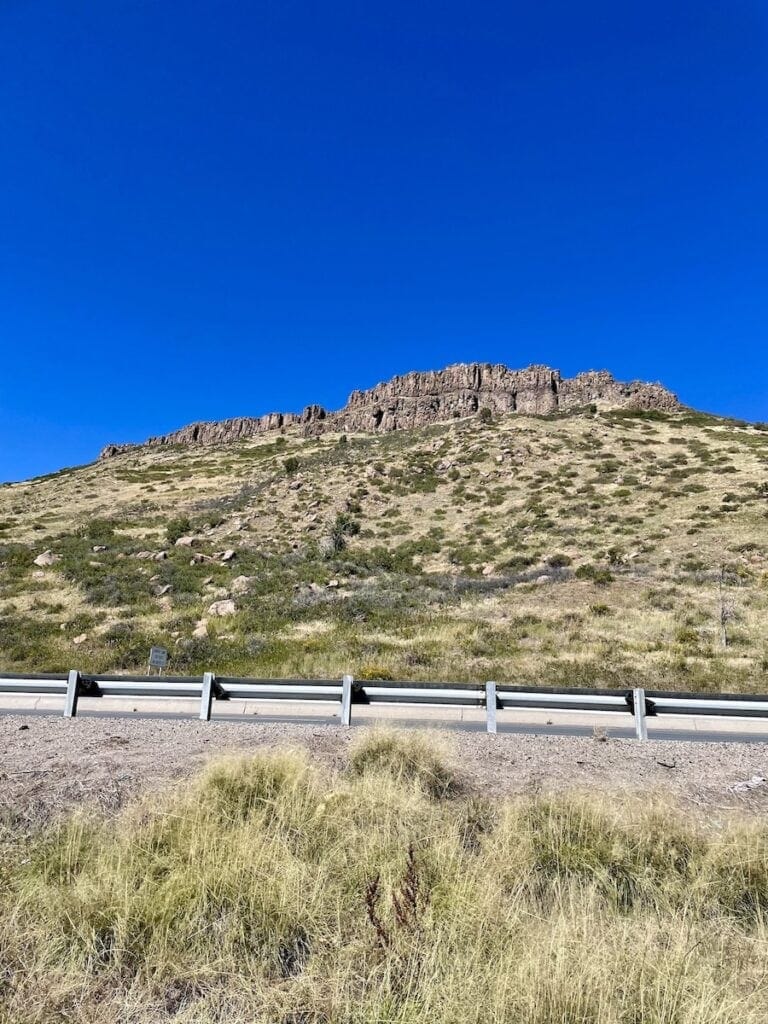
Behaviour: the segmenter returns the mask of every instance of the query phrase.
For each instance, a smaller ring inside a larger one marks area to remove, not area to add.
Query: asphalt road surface
[[[516,709],[497,712],[497,731],[501,734],[543,735],[584,737],[602,734],[616,738],[635,738],[634,724],[628,714],[605,712],[533,711]],[[768,743],[768,720],[717,716],[664,715],[647,719],[649,740],[672,740],[702,742]],[[383,722],[405,728],[446,727],[474,733],[486,731],[485,712],[481,709],[375,705],[353,705],[352,728]],[[243,724],[297,722],[320,725],[338,722],[338,704],[324,705],[307,708],[307,704],[232,701],[214,706],[214,720]],[[150,698],[81,699],[77,717],[142,718],[169,720],[197,718],[198,702],[194,700],[157,701]],[[61,698],[5,697],[0,704],[0,715],[62,716]]]

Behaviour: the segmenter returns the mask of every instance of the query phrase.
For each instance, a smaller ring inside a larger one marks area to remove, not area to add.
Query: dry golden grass
[[[0,1020],[21,1024],[183,1021],[282,1024],[465,1024],[760,1024],[768,1018],[765,911],[768,907],[768,837],[764,826],[734,824],[706,833],[685,822],[670,806],[608,803],[576,795],[505,802],[461,795],[461,781],[422,737],[378,733],[359,742],[346,775],[323,775],[294,753],[215,763],[190,787],[136,804],[114,819],[75,817],[32,839],[4,838],[0,874]]]

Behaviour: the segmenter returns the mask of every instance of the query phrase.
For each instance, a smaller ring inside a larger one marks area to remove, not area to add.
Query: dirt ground
[[[350,742],[360,735],[360,729],[345,730],[336,725],[211,722],[96,717],[65,720],[57,716],[0,716],[0,824],[16,833],[33,830],[66,809],[88,804],[112,813],[139,793],[184,780],[214,757],[280,747],[307,748],[315,762],[337,772],[346,764]],[[768,744],[701,743],[658,741],[643,743],[621,739],[501,734],[497,736],[435,729],[467,790],[490,796],[575,789],[602,793],[620,800],[630,794],[671,798],[712,828],[739,813],[763,817],[768,811],[768,775]]]

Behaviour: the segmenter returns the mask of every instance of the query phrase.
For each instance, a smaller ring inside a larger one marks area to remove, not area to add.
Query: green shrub
[[[115,522],[107,518],[94,517],[88,521],[82,531],[82,535],[94,543],[102,544],[106,544],[112,541],[114,537]]]
[[[603,603],[596,603],[591,605],[589,609],[592,615],[599,617],[605,617],[611,615],[612,611],[610,607]]]
[[[342,551],[346,545],[346,538],[357,535],[360,531],[360,525],[350,512],[339,512],[332,525],[330,535],[334,550],[338,552]]]
[[[180,538],[190,533],[192,529],[192,525],[188,515],[179,515],[169,521],[166,527],[166,535],[168,543],[172,545]]]
[[[677,629],[675,633],[675,642],[680,645],[687,646],[697,645],[699,640],[699,634],[697,630],[688,626],[682,626]]]
[[[386,681],[393,680],[394,676],[390,669],[380,664],[373,662],[368,662],[359,666],[355,672],[355,678],[365,681]]]
[[[553,568],[560,568],[570,566],[574,560],[569,555],[562,553],[556,553],[547,557],[546,561],[549,566]]]
[[[613,581],[613,577],[609,569],[595,564],[588,564],[577,567],[575,574],[577,579],[590,581],[598,585],[608,585]]]

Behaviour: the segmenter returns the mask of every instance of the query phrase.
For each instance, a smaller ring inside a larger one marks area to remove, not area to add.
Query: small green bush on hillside
[[[192,529],[192,525],[188,515],[180,515],[170,520],[167,525],[166,530],[166,535],[168,543],[172,545],[180,538],[190,533]]]
[[[609,569],[595,564],[587,564],[578,567],[575,572],[576,579],[589,581],[602,586],[610,584],[613,580],[613,576]]]

